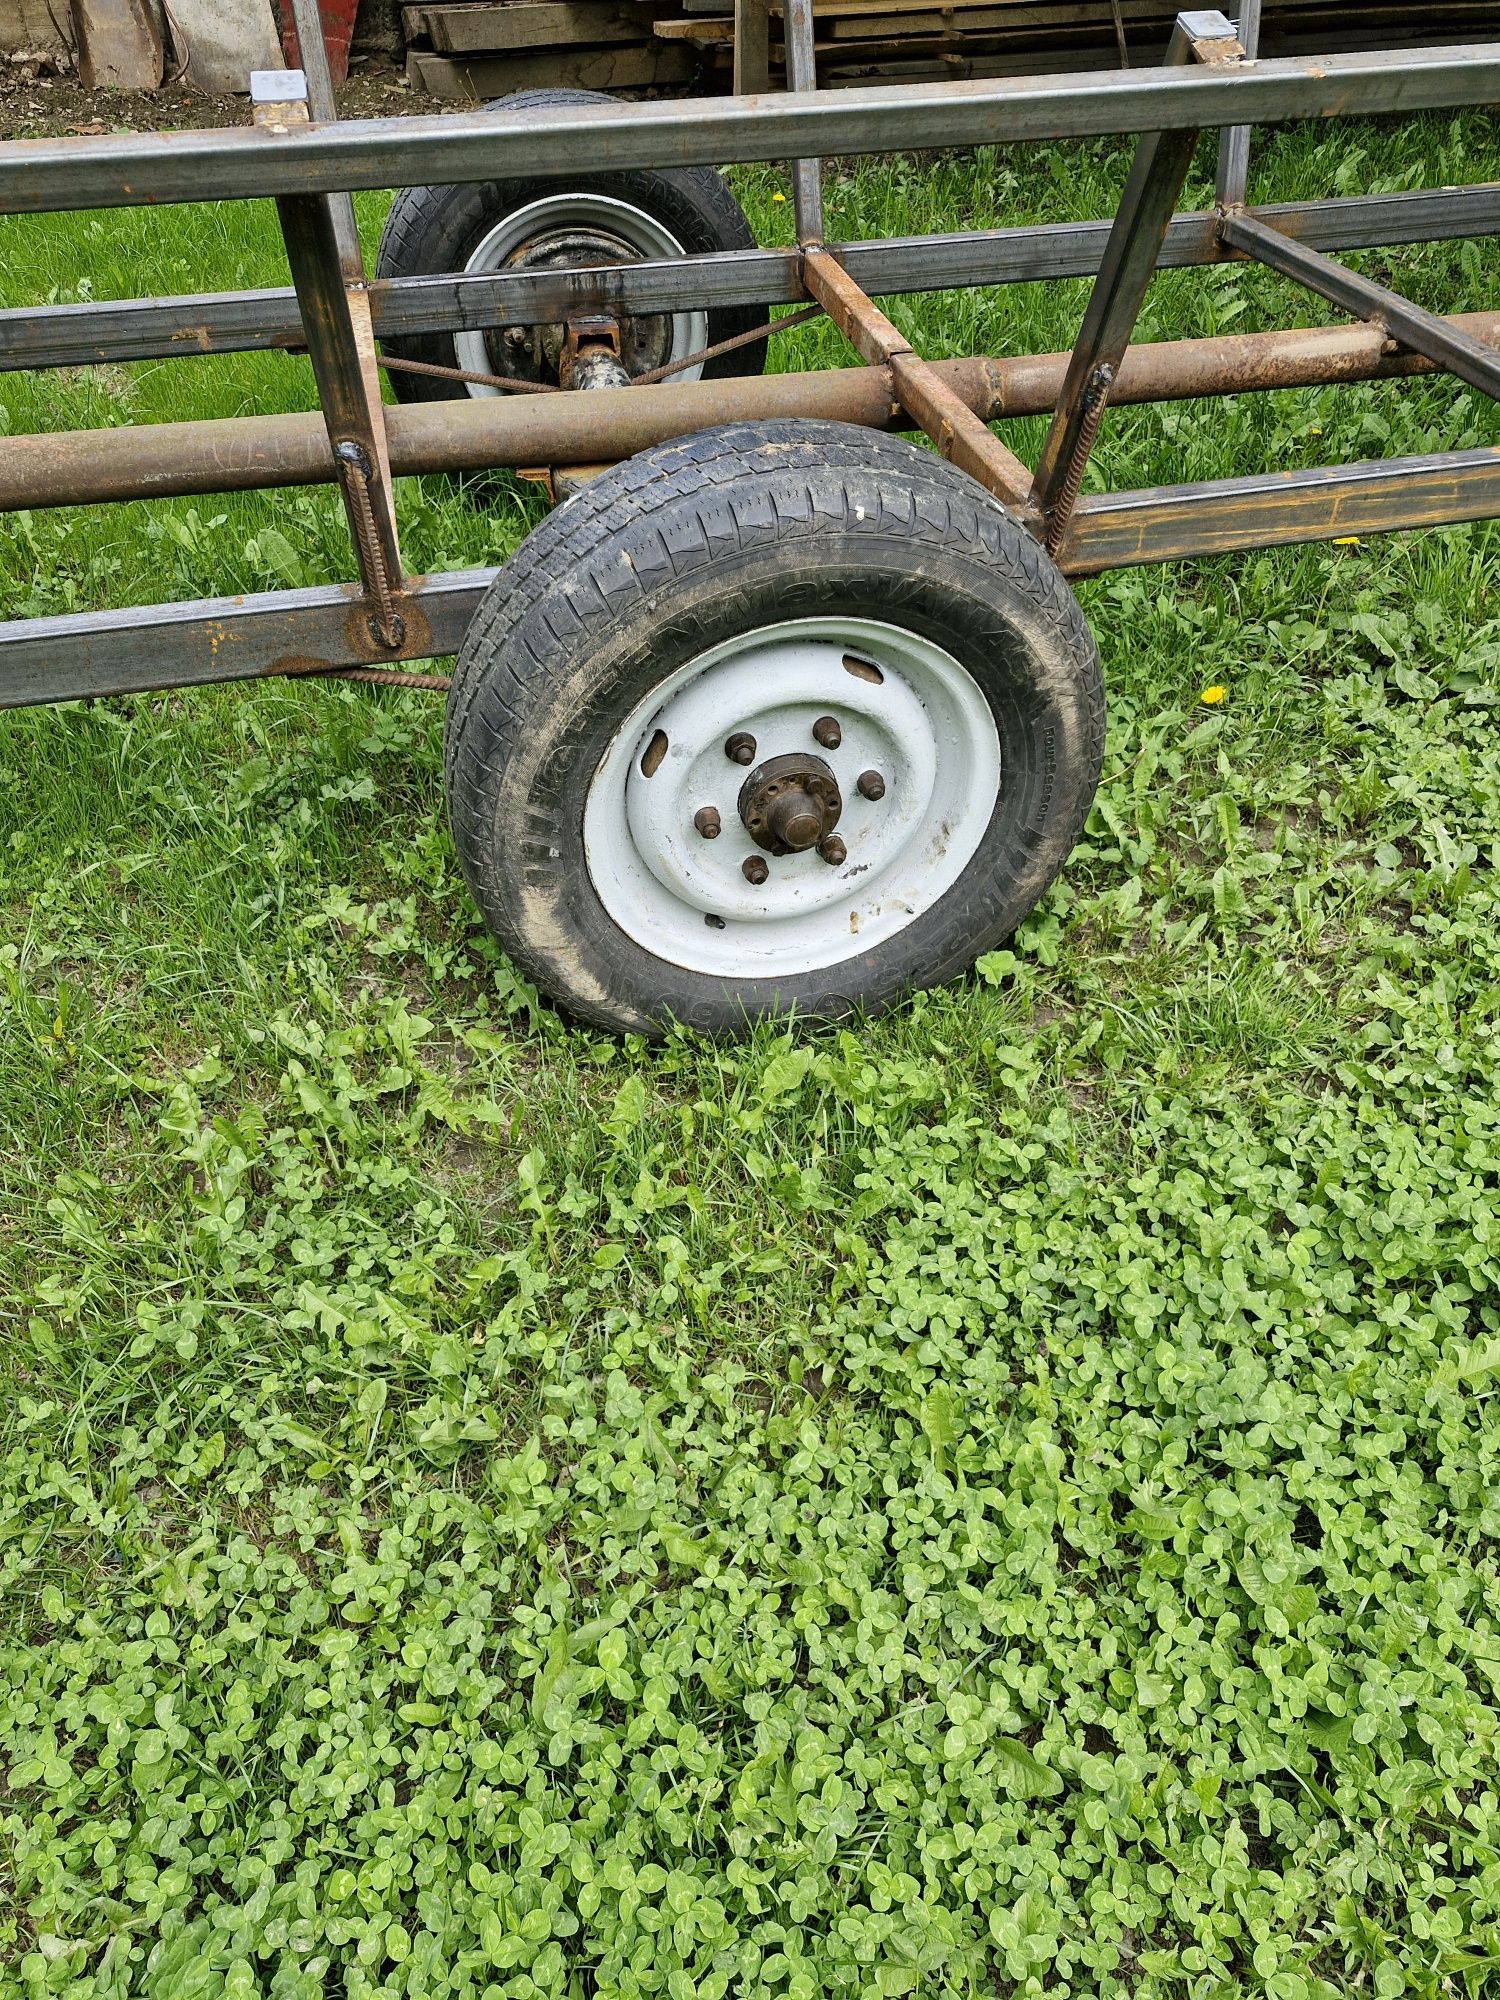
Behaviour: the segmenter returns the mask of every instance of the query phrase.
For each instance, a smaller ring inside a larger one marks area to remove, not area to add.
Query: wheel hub
[[[803,852],[821,845],[837,824],[844,805],[838,783],[828,763],[813,754],[795,752],[772,757],[752,770],[742,785],[737,802],[738,817],[756,844],[772,855]]]
[[[622,237],[603,229],[569,228],[543,231],[514,249],[501,268],[524,271],[616,265],[632,261],[640,254]],[[508,325],[493,330],[487,343],[498,372],[558,382],[563,370],[566,327],[558,322],[538,326]],[[672,319],[661,314],[620,319],[620,360],[631,376],[663,364],[672,348]]]
[[[731,979],[808,972],[874,949],[927,909],[960,877],[989,821],[999,785],[999,740],[986,698],[964,668],[935,643],[881,621],[827,616],[768,625],[723,640],[656,684],[620,726],[591,783],[583,827],[590,874],[606,912],[624,932],[671,962]],[[872,679],[855,672],[849,658],[881,663]]]
[[[503,215],[469,253],[464,272],[543,272],[554,268],[615,266],[644,259],[667,259],[685,255],[683,244],[657,217],[627,201],[589,190],[563,190],[543,196]],[[567,328],[556,322],[467,329],[454,334],[454,352],[460,368],[539,381],[558,382]],[[620,362],[631,377],[697,352],[709,343],[707,309],[693,311],[639,316],[619,321]],[[500,388],[470,383],[469,394],[478,397],[502,395]],[[684,368],[679,379],[690,382],[701,374],[701,363]]]

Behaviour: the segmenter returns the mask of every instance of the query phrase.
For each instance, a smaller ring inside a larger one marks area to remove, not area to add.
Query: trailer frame
[[[305,349],[315,372],[321,415],[227,419],[0,439],[0,511],[333,481],[343,493],[358,580],[343,585],[13,621],[0,626],[0,708],[274,675],[339,674],[443,686],[405,665],[454,653],[495,569],[416,577],[402,568],[392,481],[404,475],[503,467],[557,470],[626,456],[652,442],[758,415],[805,415],[924,432],[1032,532],[1067,574],[1500,515],[1500,450],[1471,450],[1085,496],[1082,476],[1107,407],[1122,404],[1446,371],[1500,397],[1500,313],[1437,317],[1336,262],[1338,249],[1500,233],[1500,185],[1246,207],[1250,129],[1305,118],[1403,113],[1500,101],[1500,42],[1306,62],[1256,60],[1257,0],[1244,0],[1238,29],[1216,11],[1185,11],[1160,70],[817,93],[810,0],[787,0],[788,95],[555,109],[517,119],[498,112],[339,123],[311,0],[295,0],[307,68],[259,78],[252,125],[239,130],[25,140],[0,144],[0,214],[262,197],[276,200],[292,288],[0,311],[0,371],[259,349]],[[797,247],[562,271],[370,281],[353,227],[351,189],[493,178],[514,167],[563,181],[571,170],[792,159]],[[598,329],[626,314],[750,301],[813,303],[842,329],[863,365],[841,370],[400,407],[381,401],[379,343],[406,334],[547,318]],[[829,155],[1116,135],[1139,135],[1131,174],[1114,219],[855,243],[825,243],[819,160]],[[927,363],[875,303],[872,294],[1018,282],[1092,274],[1095,286],[1072,354]],[[1132,346],[1140,304],[1157,269],[1246,259],[1278,271],[1349,314],[1349,326]],[[1199,131],[1221,128],[1216,209],[1176,212]],[[998,418],[1045,412],[1053,417],[1038,467],[1029,469],[990,427]]]

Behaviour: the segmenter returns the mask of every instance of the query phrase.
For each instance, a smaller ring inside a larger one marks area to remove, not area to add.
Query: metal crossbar
[[[1321,59],[1260,61],[1234,72],[1153,70],[849,89],[826,95],[612,104],[607,113],[574,107],[538,108],[513,118],[502,111],[338,123],[275,135],[240,129],[17,140],[0,144],[0,214],[136,206],[526,177],[562,179],[574,173],[1027,143],[1240,124],[1266,125],[1332,117],[1392,115],[1500,102],[1500,42],[1487,42],[1417,51],[1375,51]]]

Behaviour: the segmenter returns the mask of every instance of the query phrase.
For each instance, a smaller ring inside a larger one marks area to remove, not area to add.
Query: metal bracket
[[[1196,145],[1196,129],[1147,133],[1139,142],[1097,278],[1071,358],[1062,393],[1038,465],[1027,507],[1029,525],[1053,554],[1060,546],[1102,418],[1109,388],[1126,352]],[[1200,63],[1219,65],[1240,60],[1244,56],[1230,23],[1218,11],[1179,14],[1165,61],[1171,67]]]
[[[803,251],[803,284],[866,361],[889,368],[894,397],[937,446],[942,456],[969,474],[1012,511],[1020,514],[1030,485],[1030,475],[1024,464],[914,351],[894,323],[876,307],[828,250],[814,246]]]

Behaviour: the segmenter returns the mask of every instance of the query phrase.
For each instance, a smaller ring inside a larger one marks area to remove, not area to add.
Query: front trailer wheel
[[[953,976],[1012,931],[1053,881],[1078,835],[1097,783],[1105,721],[1098,654],[1070,589],[1033,540],[968,477],[908,443],[840,424],[776,420],[678,439],[623,462],[546,519],[509,561],[474,618],[456,666],[446,717],[446,781],[455,842],[468,882],[496,938],[534,983],[574,1015],[610,1029],[658,1032],[672,1021],[728,1033],[763,1015],[847,1016]]]

